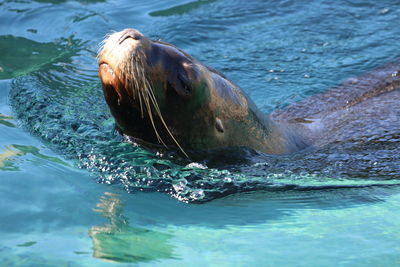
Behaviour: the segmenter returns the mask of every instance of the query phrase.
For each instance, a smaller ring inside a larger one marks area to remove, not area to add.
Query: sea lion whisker
[[[140,105],[141,117],[143,120],[144,116],[143,107],[141,94],[141,90],[138,90],[139,105]]]
[[[164,141],[163,141],[156,128],[153,117],[151,109],[151,107],[148,96],[146,96],[142,95],[144,96],[144,100],[148,113],[150,121],[155,132],[157,138],[159,142],[163,144],[166,148],[167,146]]]
[[[106,34],[104,37],[104,39],[100,42],[98,50],[97,58],[98,60],[102,57],[103,57],[105,52],[107,51],[107,54],[110,53],[109,49],[106,49],[105,49],[111,38],[111,37],[115,32],[116,31],[111,31],[111,32]]]
[[[152,111],[151,106],[151,104],[149,100],[150,98],[148,94],[148,89],[144,82],[141,92],[141,94],[145,103],[146,107],[148,111],[149,117],[154,130],[157,138],[159,142],[163,144],[166,148],[167,146],[159,134],[155,125]]]
[[[163,125],[175,143],[184,155],[188,158],[190,158],[176,139],[168,127],[162,115],[157,102],[154,95],[153,90],[150,89],[146,92],[149,94],[149,97]],[[147,79],[146,82],[148,83]],[[151,86],[149,87],[151,88]]]
[[[146,81],[144,74],[140,71],[140,67],[139,69],[138,64],[136,64],[136,77],[140,77],[144,79],[135,79],[135,80],[138,85],[138,80],[140,80],[142,84],[141,88],[137,87],[138,94],[141,107],[142,120],[144,116],[143,114],[142,103],[143,103],[147,110],[148,115],[150,120],[150,122],[155,132],[157,140],[165,146],[167,147],[165,143],[162,139],[158,132],[154,121],[151,107],[148,94],[148,89],[145,81]]]
[[[163,125],[174,142],[186,157],[189,158],[186,152],[185,152],[168,127],[162,115],[154,94],[154,91],[144,72],[144,65],[142,59],[146,58],[145,57],[143,53],[138,51],[136,60],[130,62],[135,62],[136,68],[136,69],[140,74],[136,77],[141,77],[140,81],[144,82],[142,88],[146,95],[151,101],[154,107],[156,112],[160,119]],[[167,147],[163,141],[160,136],[161,142],[162,143]],[[158,133],[155,128],[155,126],[153,126],[156,133],[158,136]],[[153,119],[152,117],[151,120]]]
[[[140,91],[138,89],[139,87],[137,79],[133,78],[130,80],[132,80],[132,84],[131,88],[132,86],[133,97],[134,101],[136,98],[136,92]],[[136,69],[132,66],[130,64],[130,69],[132,69],[132,72],[135,73],[136,71]],[[142,119],[143,117],[143,111],[142,113]]]
[[[148,112],[149,118],[152,126],[155,132],[157,140],[161,143],[166,147],[168,147],[167,146],[161,137],[157,130],[154,120],[150,102],[149,100],[150,98],[148,93],[152,91],[147,80],[144,72],[143,71],[142,61],[140,55],[130,62],[134,62],[135,76],[136,79],[134,79],[135,83],[135,87],[138,92],[139,99],[142,119],[144,118],[143,106],[143,102]],[[139,80],[141,85],[139,87]]]
[[[140,96],[142,90],[140,90],[140,88],[139,83],[137,78],[134,78],[135,85],[133,89],[134,90],[136,89],[137,93],[138,92],[140,108],[141,112],[141,117],[143,120],[144,116],[143,107],[142,101],[142,98]],[[138,71],[139,73],[140,68],[138,64],[138,60],[140,60],[138,59],[136,60],[135,61],[135,70],[136,76],[134,77],[139,77]],[[135,91],[134,94],[135,96]]]

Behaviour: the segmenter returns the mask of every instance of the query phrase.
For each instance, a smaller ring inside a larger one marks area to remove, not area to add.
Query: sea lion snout
[[[134,29],[125,29],[119,32],[115,32],[108,36],[104,40],[98,56],[99,66],[104,63],[108,64],[113,70],[118,73],[118,69],[124,68],[123,67],[134,55],[139,56],[138,52],[143,50],[150,45],[150,41],[141,33]]]
[[[136,40],[138,41],[142,39],[144,35],[138,31],[134,29],[129,28],[127,29],[123,29],[125,30],[121,31],[121,36],[118,41],[119,44],[123,43],[126,39],[131,39]]]

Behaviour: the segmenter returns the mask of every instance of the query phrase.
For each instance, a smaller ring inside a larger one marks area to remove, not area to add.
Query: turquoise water
[[[369,147],[367,156],[384,155],[370,159],[373,167],[362,161],[343,161],[343,155],[358,156],[340,148],[341,155],[321,153],[333,161],[320,159],[319,164],[308,165],[297,158],[282,158],[251,156],[244,163],[237,159],[226,158],[222,163],[215,159],[200,163],[206,170],[191,167],[177,159],[159,158],[144,150],[129,148],[113,131],[113,122],[102,99],[95,56],[100,42],[108,32],[129,27],[137,28],[149,36],[175,44],[202,61],[222,71],[242,87],[263,111],[268,112],[323,91],[345,79],[362,74],[399,56],[399,29],[400,4],[392,1],[365,1],[361,4],[350,1],[237,1],[146,1],[37,1],[5,1],[0,3],[0,132],[0,258],[4,266],[93,266],[130,264],[170,266],[286,266],[395,266],[400,264],[400,217],[397,211],[400,201],[400,187],[395,185],[399,176],[398,142],[383,143],[379,149]],[[216,186],[221,194],[215,200],[201,204],[185,204],[186,200],[200,200],[216,192],[201,188],[197,178],[190,180],[193,173],[202,182]],[[235,179],[238,185],[249,186],[250,191],[219,197],[236,191],[225,179]],[[73,133],[69,130],[75,121],[82,130]],[[146,181],[132,185],[132,174]],[[152,188],[167,189],[168,194],[153,192]],[[156,164],[170,168],[167,173],[163,168],[151,168]],[[211,180],[220,178],[227,182],[222,185]],[[155,178],[164,174],[168,174],[167,180]],[[161,181],[156,185],[146,186],[150,181]],[[242,180],[254,181],[256,185],[246,184]],[[120,157],[133,162],[119,162]],[[265,184],[259,183],[266,178],[270,180]],[[114,170],[109,163],[117,165]]]

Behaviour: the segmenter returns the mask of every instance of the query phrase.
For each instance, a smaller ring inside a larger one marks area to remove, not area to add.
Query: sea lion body
[[[129,136],[151,143],[163,143],[167,145],[178,145],[182,150],[205,149],[228,147],[247,147],[271,154],[281,154],[293,152],[306,147],[308,140],[301,133],[293,131],[288,125],[276,123],[259,111],[255,105],[240,88],[217,71],[204,65],[186,53],[172,45],[157,41],[152,41],[136,30],[128,29],[121,32],[114,33],[104,41],[104,45],[99,54],[99,75],[102,81],[105,98],[115,119],[121,131]]]
[[[350,78],[344,81],[340,86],[331,88],[324,93],[318,94],[299,102],[293,104],[283,110],[276,110],[271,114],[271,118],[275,121],[280,122],[299,122],[311,132],[316,133],[312,138],[311,142],[316,146],[320,147],[332,143],[350,143],[359,142],[366,143],[372,140],[381,138],[392,135],[398,136],[400,125],[400,57],[380,67],[372,70],[356,78]]]

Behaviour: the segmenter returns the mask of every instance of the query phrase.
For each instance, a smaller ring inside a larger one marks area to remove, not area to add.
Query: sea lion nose
[[[118,41],[119,43],[120,44],[124,42],[125,40],[130,38],[136,40],[140,40],[143,36],[143,34],[138,31],[134,29],[125,29],[124,31],[123,29],[121,36]]]

